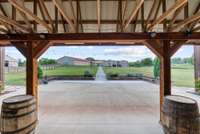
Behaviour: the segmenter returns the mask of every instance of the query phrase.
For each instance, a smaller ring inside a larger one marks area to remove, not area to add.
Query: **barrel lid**
[[[169,100],[181,103],[191,104],[195,104],[196,102],[196,101],[188,97],[176,95],[172,95],[164,97]]]
[[[16,96],[10,97],[3,100],[3,103],[10,104],[20,103],[28,101],[33,99],[33,96],[29,95],[18,95]]]

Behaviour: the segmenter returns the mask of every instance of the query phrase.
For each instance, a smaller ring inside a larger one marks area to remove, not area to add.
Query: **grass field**
[[[43,75],[51,76],[55,75],[59,76],[57,75],[83,75],[86,70],[88,70],[94,75],[95,75],[97,71],[97,67],[83,66],[67,66],[63,67],[59,67],[55,69],[49,70],[43,70]],[[5,75],[5,79],[6,85],[25,85],[25,80],[26,76],[24,72],[19,72],[21,73],[9,73]]]
[[[83,66],[65,66],[63,67],[59,67],[55,69],[51,70],[43,70],[43,75],[49,76],[58,75],[84,75],[84,73],[87,69],[88,70],[94,75],[95,75],[97,71],[97,67]]]
[[[194,67],[191,65],[187,65],[183,64],[185,65],[173,65],[172,68],[172,82],[174,86],[193,87],[194,87]],[[61,67],[57,68],[54,70],[45,70],[44,69],[43,74],[48,76],[57,75],[83,75],[85,70],[89,70],[91,71],[93,75],[95,75],[97,70],[97,67],[93,67],[91,68],[88,66],[69,66],[65,67]],[[112,72],[113,73],[123,74],[134,73],[140,73],[146,76],[154,77],[153,76],[153,67],[129,67],[127,68],[104,68],[105,72],[108,73]],[[25,85],[25,73],[8,73],[10,74],[6,74],[5,79],[6,77],[6,85]]]
[[[172,84],[175,86],[190,87],[194,87],[194,67],[192,65],[188,65],[184,64],[182,65],[178,64],[180,65],[172,65]],[[106,67],[104,69],[106,73],[116,73],[124,75],[130,73],[140,73],[146,76],[154,77],[153,76],[153,67],[137,67],[119,68],[110,68]]]

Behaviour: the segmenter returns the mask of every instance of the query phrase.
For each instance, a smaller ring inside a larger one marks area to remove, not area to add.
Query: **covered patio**
[[[199,0],[67,0],[69,1],[61,0],[2,0],[0,3],[0,45],[3,47],[10,46],[14,46],[23,54],[26,59],[26,94],[35,96],[37,100],[39,99],[43,100],[44,98],[38,96],[37,60],[50,46],[68,46],[72,45],[81,46],[93,45],[97,46],[108,45],[119,45],[123,46],[128,45],[145,45],[160,58],[161,63],[160,80],[160,85],[159,96],[159,100],[154,101],[150,104],[146,104],[145,98],[149,96],[139,98],[135,101],[141,100],[138,106],[131,105],[130,110],[140,110],[141,107],[144,108],[156,105],[155,109],[158,109],[162,107],[164,95],[171,95],[171,78],[170,57],[183,45],[199,45],[200,34],[199,32],[200,28],[199,24],[200,14],[200,4]],[[64,103],[59,103],[60,107],[54,110],[61,110],[68,104]],[[53,100],[55,95],[59,96],[59,92],[54,93],[48,101]],[[155,114],[149,115],[149,119],[159,115],[159,111]],[[132,90],[133,94],[132,99],[134,104],[135,90]],[[142,120],[143,115],[135,117]],[[130,87],[135,89],[138,85],[133,85]],[[39,122],[45,122],[41,116]],[[141,95],[147,95],[146,92],[141,92]],[[139,125],[145,129],[144,123]],[[130,126],[133,128],[138,124],[134,124]],[[49,115],[46,119],[52,120]],[[111,108],[107,110],[112,110],[113,106],[109,105]],[[149,93],[154,94],[153,89]],[[149,88],[147,85],[142,88]],[[158,125],[159,118],[156,118]],[[126,91],[122,93],[126,96]],[[155,128],[155,132],[160,130]],[[71,113],[75,112],[73,108]],[[112,96],[112,93],[108,94]],[[146,129],[150,131],[152,129]]]

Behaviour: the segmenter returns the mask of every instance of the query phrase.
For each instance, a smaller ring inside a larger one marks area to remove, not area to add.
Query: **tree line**
[[[134,62],[129,62],[129,66],[132,67],[140,67],[149,66],[153,66],[155,61],[155,59],[149,58],[143,58],[145,59],[138,60]],[[192,64],[193,66],[194,62],[194,57],[192,56],[193,57],[181,58],[172,58],[171,61],[172,64]]]

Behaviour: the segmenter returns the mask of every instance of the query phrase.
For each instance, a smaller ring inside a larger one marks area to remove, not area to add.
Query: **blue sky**
[[[155,56],[149,49],[143,46],[81,46],[83,47],[77,46],[71,46],[69,47],[51,47],[39,58],[43,57],[48,58],[57,59],[63,56],[71,56],[81,58],[93,57],[96,59],[102,59],[109,60],[107,59],[118,60],[123,60],[134,61],[142,59],[147,57],[151,57],[154,58]],[[188,57],[192,56],[193,52],[193,46],[185,46],[181,48],[173,57],[180,57],[185,58],[183,57]],[[12,56],[13,57],[17,59],[21,59],[24,60],[24,57],[13,47],[10,47],[6,48],[6,55]]]

